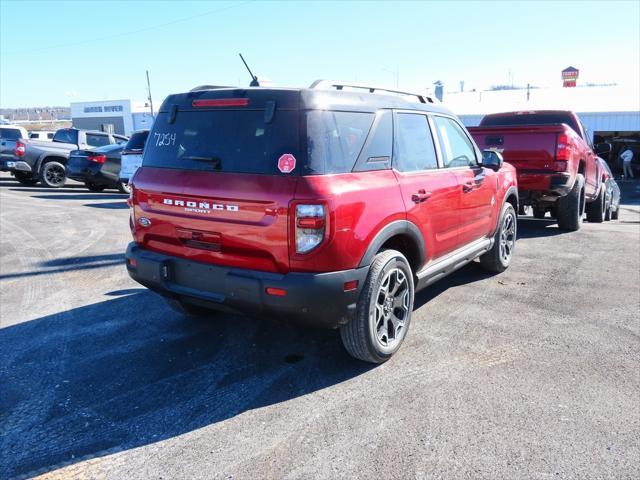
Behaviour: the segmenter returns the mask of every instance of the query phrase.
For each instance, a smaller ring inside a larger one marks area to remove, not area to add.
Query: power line
[[[151,26],[139,29],[106,36],[97,38],[92,38],[82,41],[37,48],[25,50],[0,52],[2,54],[22,54],[48,50],[74,46],[98,42],[115,38],[131,35],[156,29],[206,16],[257,1],[255,0],[247,0],[242,2],[241,2],[198,14],[164,23]]]

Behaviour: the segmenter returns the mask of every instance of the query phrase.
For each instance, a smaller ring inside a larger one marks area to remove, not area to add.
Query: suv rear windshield
[[[279,175],[278,160],[282,155],[291,154],[297,159],[295,169],[286,175],[307,175],[350,172],[366,139],[374,117],[372,113],[325,111],[311,111],[277,110],[272,118],[265,122],[265,110],[178,111],[174,123],[167,122],[169,114],[164,112],[159,114],[149,135],[144,154],[143,166],[192,170]]]
[[[206,111],[178,111],[173,123],[168,122],[169,113],[160,113],[155,121],[147,142],[143,159],[143,166],[192,170],[264,174],[279,174],[277,163],[280,156],[288,153],[299,159],[299,143],[297,111],[278,110],[270,123],[265,123],[265,112],[260,110],[228,110]]]
[[[498,116],[487,116],[482,119],[480,126],[512,126],[535,125],[544,125],[564,123],[571,127],[577,134],[579,130],[572,117],[564,113],[530,113],[528,114],[500,115]]]
[[[125,151],[135,151],[140,152],[144,150],[145,143],[149,134],[149,130],[143,131],[133,133],[127,143],[126,142]]]

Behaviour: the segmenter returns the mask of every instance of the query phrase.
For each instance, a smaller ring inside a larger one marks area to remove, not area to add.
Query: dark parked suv
[[[318,81],[309,89],[237,88],[203,89],[170,96],[164,101],[147,142],[142,165],[133,179],[130,224],[134,240],[127,249],[127,268],[132,278],[165,297],[171,306],[188,314],[205,314],[211,310],[228,310],[288,318],[328,328],[339,328],[344,345],[351,355],[369,362],[383,362],[398,350],[410,325],[415,292],[477,258],[489,271],[500,272],[510,265],[515,244],[518,196],[514,171],[495,151],[480,152],[456,116],[426,96]]]

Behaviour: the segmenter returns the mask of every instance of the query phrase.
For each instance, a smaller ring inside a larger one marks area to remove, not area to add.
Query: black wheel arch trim
[[[375,256],[385,242],[397,235],[403,235],[409,237],[413,242],[417,250],[419,267],[424,265],[426,257],[425,244],[422,234],[417,226],[412,222],[405,220],[397,220],[388,224],[379,231],[371,242],[364,254],[358,266],[359,267],[370,266]]]
[[[519,205],[519,198],[518,191],[516,186],[512,186],[507,189],[503,198],[503,207],[507,200],[512,194],[515,196],[516,200],[516,205],[515,209],[517,213]]]
[[[68,158],[62,156],[58,156],[54,154],[53,155],[49,153],[45,153],[39,157],[35,164],[34,172],[40,173],[43,165],[49,161],[55,161],[62,164],[66,170],[67,161],[68,163]]]

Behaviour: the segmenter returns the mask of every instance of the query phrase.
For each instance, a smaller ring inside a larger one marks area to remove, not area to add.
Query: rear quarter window
[[[328,111],[307,111],[307,157],[308,161],[305,174],[326,174],[351,172],[367,137],[375,115],[371,113]]]

